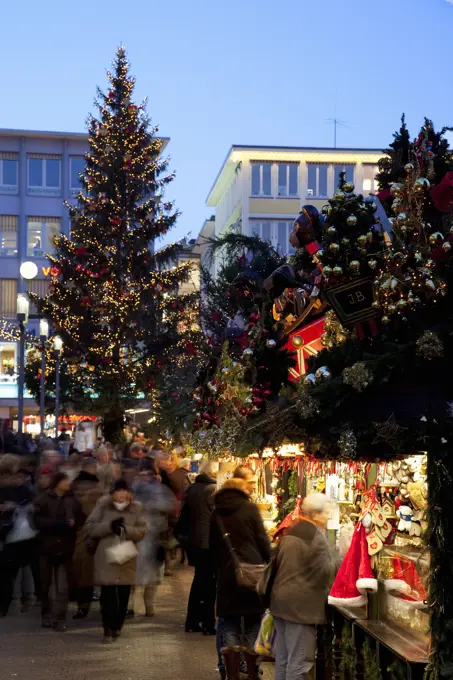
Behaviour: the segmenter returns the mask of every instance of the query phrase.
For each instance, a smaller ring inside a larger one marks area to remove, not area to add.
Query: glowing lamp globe
[[[33,279],[37,276],[38,272],[38,268],[35,263],[30,261],[26,261],[21,264],[20,269],[20,274],[24,279],[29,280]]]

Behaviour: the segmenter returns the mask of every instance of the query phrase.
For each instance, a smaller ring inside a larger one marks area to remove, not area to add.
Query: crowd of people
[[[85,454],[74,452],[65,458],[55,444],[44,443],[33,452],[0,455],[0,616],[8,616],[15,589],[20,589],[21,611],[27,611],[35,598],[40,603],[42,627],[66,631],[69,600],[78,603],[73,619],[87,618],[94,601],[99,598],[104,642],[108,645],[118,640],[127,616],[153,616],[156,590],[165,574],[171,575],[171,558],[177,546],[194,570],[184,631],[215,636],[221,680],[258,679],[260,661],[254,649],[265,607],[257,591],[238,580],[237,563],[263,566],[271,562],[273,571],[270,607],[277,631],[276,656],[276,680],[297,680],[308,678],[314,663],[316,644],[315,626],[324,620],[325,606],[333,565],[325,534],[329,509],[325,494],[310,495],[304,503],[304,517],[280,542],[274,554],[258,508],[251,500],[257,482],[250,470],[242,466],[218,489],[216,461],[205,461],[191,485],[188,462],[181,451],[148,450],[138,441],[121,451],[106,443]]]

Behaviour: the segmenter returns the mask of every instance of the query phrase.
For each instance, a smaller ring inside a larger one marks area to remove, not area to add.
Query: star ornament
[[[238,393],[237,388],[236,388],[229,384],[225,389],[222,395],[223,398],[229,401],[231,401],[236,398]]]
[[[408,428],[401,427],[396,423],[394,414],[392,414],[387,421],[381,422],[374,422],[373,424],[376,430],[376,435],[372,443],[375,444],[385,443],[394,449],[398,447],[401,435]]]

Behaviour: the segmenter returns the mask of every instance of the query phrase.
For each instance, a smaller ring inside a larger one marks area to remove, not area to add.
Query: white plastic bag
[[[120,565],[124,564],[137,556],[138,552],[136,545],[131,540],[124,540],[124,535],[122,532],[122,536],[118,538],[118,542],[114,545],[111,546],[106,549],[106,555],[107,561],[111,564],[115,564]]]

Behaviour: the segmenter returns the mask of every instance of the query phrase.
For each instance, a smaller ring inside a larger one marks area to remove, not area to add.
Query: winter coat
[[[39,531],[38,542],[39,549],[42,554],[51,555],[66,560],[72,559],[75,547],[77,531],[83,524],[85,518],[80,503],[71,492],[59,497],[54,490],[45,490],[36,498],[32,513],[35,528]],[[74,522],[73,527],[68,524],[69,520]]]
[[[91,587],[94,583],[94,555],[90,555],[87,551],[85,537],[85,526],[82,526],[77,533],[75,549],[73,560],[73,586],[80,588]],[[89,517],[103,493],[101,484],[97,476],[91,474],[85,471],[81,471],[78,476],[73,482],[72,489],[75,496],[80,502],[85,518]]]
[[[177,468],[172,472],[168,474],[169,485],[171,489],[175,495],[179,503],[183,501],[185,492],[189,488],[190,484],[188,473],[185,469],[181,468]]]
[[[216,488],[216,481],[203,473],[198,475],[194,483],[188,490],[186,496],[182,513],[187,513],[188,544],[189,548],[202,549],[209,549],[210,520],[214,509],[214,504]]]
[[[258,507],[250,501],[248,496],[242,490],[231,488],[219,490],[215,497],[215,509],[211,518],[210,535],[210,546],[215,564],[218,570],[217,591],[217,616],[261,614],[264,610],[258,596],[253,590],[237,585],[236,581],[234,564],[218,523],[219,516],[225,529],[230,535],[230,539],[234,549],[240,561],[252,564],[263,564],[268,562],[270,558],[270,544]]]
[[[272,588],[270,610],[273,615],[288,621],[301,624],[311,625],[324,623],[327,598],[334,568],[334,564],[326,538],[323,534],[312,522],[302,519],[280,541],[278,550],[276,579]]]
[[[168,488],[157,481],[148,482],[139,479],[132,485],[136,500],[144,506],[144,515],[148,531],[145,537],[138,545],[138,551],[136,567],[136,585],[143,586],[157,583],[159,577],[158,570],[158,548],[165,540],[168,529],[168,517],[174,513],[176,501],[174,495]]]
[[[132,502],[125,510],[119,511],[114,507],[111,495],[101,498],[87,520],[85,528],[86,535],[94,539],[100,539],[95,555],[95,571],[94,582],[98,585],[135,585],[136,579],[136,559],[134,558],[121,565],[108,563],[106,549],[117,544],[119,540],[118,536],[113,533],[111,526],[112,521],[122,517],[125,525],[125,539],[130,540],[137,544],[145,537],[147,530],[143,507],[140,503]]]
[[[9,483],[2,478],[0,481],[0,541],[4,540],[13,527],[16,508],[21,507],[26,507],[33,500],[33,495],[29,488],[25,485],[14,485]]]

